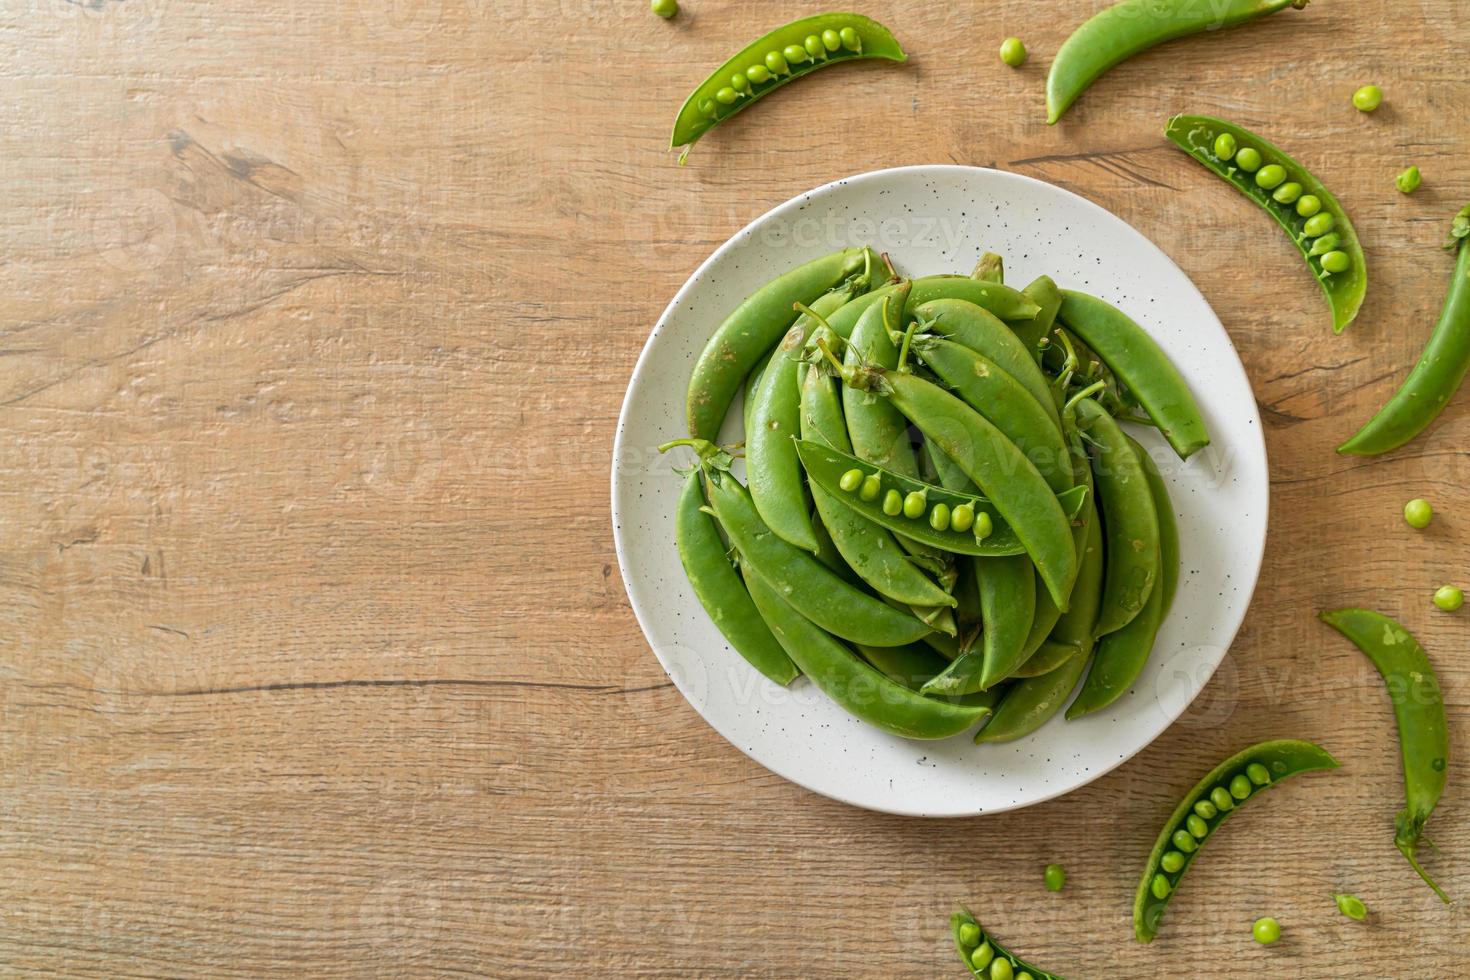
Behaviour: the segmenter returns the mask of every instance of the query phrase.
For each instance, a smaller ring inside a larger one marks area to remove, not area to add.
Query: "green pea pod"
[[[975,304],[1005,322],[1022,322],[1031,320],[1040,312],[1037,304],[1019,291],[1001,284],[985,282],[962,276],[947,274],[919,278],[909,281],[910,294],[903,316],[912,317],[915,307],[940,299],[957,299]],[[828,319],[829,326],[841,337],[848,338],[860,318],[871,306],[880,304],[899,288],[900,283],[890,283],[855,299]]]
[[[1098,711],[1110,705],[1128,691],[1141,673],[1153,648],[1162,619],[1163,599],[1163,586],[1160,580],[1151,590],[1143,609],[1126,625],[1103,636],[1098,643],[1091,667],[1078,696],[1068,708],[1066,718],[1070,720]]]
[[[883,648],[854,645],[865,660],[892,680],[911,690],[918,691],[939,671],[947,665],[947,660],[925,645],[911,645]],[[973,693],[959,697],[940,697],[941,701],[974,708],[992,709],[1000,696],[1000,689]]]
[[[1372,662],[1385,681],[1393,703],[1400,742],[1407,805],[1396,817],[1395,845],[1419,875],[1445,903],[1451,901],[1420,865],[1416,854],[1425,824],[1435,809],[1445,786],[1448,755],[1448,731],[1442,693],[1435,673],[1423,648],[1405,628],[1389,617],[1366,609],[1345,609],[1321,613],[1320,618],[1354,643]]]
[[[972,563],[983,624],[980,646],[958,657],[923,687],[925,694],[967,694],[991,689],[1010,674],[1017,661],[1024,658],[1023,647],[1031,627],[1036,595],[1036,579],[1033,565],[1025,555],[978,559]]]
[[[836,546],[822,521],[814,514],[813,525],[817,541],[815,556],[822,564],[851,584],[858,585],[863,581],[848,564]]]
[[[1079,553],[1081,558],[1069,608],[1062,613],[1048,639],[1061,645],[1076,647],[1084,658],[1092,653],[1101,608],[1103,603],[1106,559],[1106,549],[1104,545],[1104,524],[1099,518],[1097,503],[1090,500],[1083,506],[1086,513],[1085,544]]]
[[[1336,451],[1344,454],[1371,456],[1391,451],[1409,442],[1434,420],[1457,392],[1470,368],[1470,248],[1465,244],[1470,238],[1470,204],[1457,214],[1446,249],[1458,250],[1458,258],[1439,319],[1418,362],[1400,388],[1375,416]]]
[[[1194,0],[1124,0],[1094,15],[1066,39],[1054,59],[1047,78],[1046,96],[1049,124],[1055,124],[1070,106],[1098,77],[1128,58],[1173,39],[1241,24],[1292,7],[1305,7],[1307,0],[1212,0],[1206,4]]]
[[[874,393],[845,386],[842,390],[842,405],[854,454],[877,466],[911,478],[919,476],[917,458],[909,437],[909,425],[902,413],[887,400]],[[898,328],[898,314],[910,293],[910,282],[899,283],[891,296],[866,311],[855,326],[846,349],[845,362],[851,369],[865,363],[892,370],[898,367],[900,352],[891,339],[890,330]]]
[[[719,429],[741,383],[764,354],[779,342],[796,318],[793,303],[810,304],[844,280],[872,266],[876,257],[867,249],[856,248],[839,251],[807,263],[772,280],[743,301],[717,328],[694,365],[687,393],[688,428],[692,438],[712,440],[718,437]]]
[[[951,917],[951,933],[957,952],[972,976],[978,980],[994,980],[1005,977],[1017,978],[1028,976],[1036,980],[1064,980],[1060,976],[1040,969],[1015,956],[999,944],[967,909],[961,905]],[[993,965],[998,961],[1004,962],[1009,969],[998,969]]]
[[[974,737],[977,744],[1002,743],[1016,740],[1031,734],[1056,715],[1066,703],[1088,663],[1088,657],[1079,651],[1058,668],[1037,677],[1018,680],[1008,686],[988,724]]]
[[[1028,658],[1023,664],[1013,670],[1009,677],[1021,679],[1039,677],[1057,670],[1080,653],[1076,645],[1064,644],[1051,640],[1046,640]]]
[[[777,353],[779,348],[779,344],[762,356],[747,376],[745,383],[742,412],[743,430],[748,433],[751,428],[751,412],[754,402],[756,389],[762,376],[772,357]]]
[[[1123,628],[1136,617],[1145,606],[1159,576],[1159,521],[1143,466],[1124,432],[1108,412],[1090,398],[1083,398],[1076,406],[1079,422],[1091,443],[1094,475],[1105,532],[1106,571],[1103,601],[1094,636],[1101,636]]]
[[[1056,426],[1060,424],[1047,382],[1030,352],[1014,332],[988,311],[962,299],[943,299],[917,305],[914,309],[921,331],[948,339],[985,356],[1016,380],[1045,410]]]
[[[728,556],[713,519],[705,512],[700,470],[689,473],[676,510],[676,542],[682,564],[696,596],[716,626],[740,655],[767,678],[785,687],[799,675],[799,671],[759,616],[743,582]]]
[[[1043,274],[1022,290],[1023,295],[1037,304],[1040,310],[1033,318],[1012,325],[1012,329],[1037,362],[1041,364],[1041,341],[1051,333],[1062,301],[1061,293],[1052,279]]]
[[[1180,457],[1184,459],[1209,444],[1209,437],[1196,402],[1183,378],[1168,357],[1145,330],[1121,311],[1100,299],[1071,290],[1062,290],[1063,300],[1059,313],[1060,320],[1095,351],[1113,373],[1135,397]]]
[[[1326,751],[1311,742],[1296,740],[1275,740],[1252,745],[1217,765],[1183,798],[1164,825],[1145,866],[1135,898],[1134,915],[1135,938],[1142,943],[1152,942],[1171,897],[1203,844],[1242,803],[1284,779],[1303,772],[1338,768],[1338,763]],[[1196,807],[1202,803],[1209,803],[1209,807]],[[1202,828],[1203,835],[1193,833]]]
[[[990,714],[989,706],[963,705],[926,697],[891,679],[863,660],[827,632],[802,615],[778,590],[756,575],[748,578],[751,595],[765,622],[795,662],[827,696],[852,715],[890,733],[912,739],[943,739],[962,733]]]
[[[1160,622],[1168,615],[1177,591],[1180,572],[1181,553],[1177,520],[1167,486],[1150,452],[1130,436],[1129,442],[1139,458],[1152,496],[1159,525],[1161,606]]]
[[[1268,141],[1242,127],[1214,117],[1181,114],[1168,120],[1165,136],[1262,208],[1289,234],[1322,288],[1332,311],[1334,332],[1340,332],[1356,318],[1366,294],[1368,281],[1365,255],[1347,214],[1327,188],[1301,164]],[[1250,172],[1239,167],[1239,151],[1250,147],[1259,153],[1261,164]],[[1313,239],[1330,232],[1340,237],[1339,245],[1330,251],[1313,251]],[[1283,181],[1264,186],[1255,178],[1273,165],[1284,171]],[[1345,256],[1348,266],[1334,273],[1324,263],[1328,254]],[[1301,190],[1287,202],[1278,199],[1277,189],[1293,185]],[[1298,202],[1309,197],[1316,200],[1321,210],[1305,215]],[[1327,225],[1326,231],[1308,235],[1310,220]],[[1215,148],[1223,136],[1231,155],[1225,159]],[[1317,215],[1330,215],[1330,223]]]
[[[800,391],[797,374],[807,339],[819,318],[835,311],[866,287],[864,276],[857,276],[820,297],[809,307],[815,316],[803,314],[785,335],[756,388],[745,435],[747,484],[762,519],[779,537],[795,546],[813,552],[817,547],[807,504],[803,472],[792,442],[800,427]]]
[[[795,548],[772,534],[761,520],[745,488],[727,474],[711,483],[710,499],[716,517],[742,561],[748,587],[752,576],[770,584],[803,615],[825,630],[847,640],[878,646],[894,646],[917,641],[931,629],[910,614],[896,610],[849,584],[818,561],[811,553]]]
[[[819,69],[839,62],[875,58],[904,62],[906,55],[887,27],[856,13],[826,13],[794,21],[757,39],[727,61],[692,92],[679,111],[674,124],[670,148],[685,147],[679,159],[682,165],[692,145],[709,130],[779,87]]]

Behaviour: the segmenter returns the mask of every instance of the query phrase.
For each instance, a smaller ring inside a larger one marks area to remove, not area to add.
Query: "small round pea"
[[[1235,157],[1237,149],[1237,141],[1233,134],[1227,133],[1221,133],[1215,140],[1213,149],[1216,156],[1223,161],[1229,161]]]
[[[1281,928],[1279,923],[1276,919],[1269,917],[1259,918],[1253,925],[1252,932],[1254,940],[1263,945],[1269,945],[1279,941],[1281,934]]]
[[[1347,271],[1351,265],[1351,260],[1346,252],[1338,250],[1329,252],[1322,256],[1321,261],[1322,268],[1328,273],[1337,274]]]
[[[842,491],[851,493],[857,491],[860,487],[864,478],[863,472],[857,468],[853,468],[843,473],[839,480],[839,486]]]
[[[903,516],[913,519],[923,516],[927,508],[926,492],[922,491],[913,491],[906,495],[903,502]]]
[[[993,531],[993,522],[988,512],[980,511],[975,515],[974,529],[974,535],[977,541],[985,540]]]
[[[823,45],[828,52],[837,51],[842,45],[841,37],[835,29],[828,28],[823,31],[821,38]]]
[[[667,19],[674,17],[679,11],[677,0],[651,0],[651,11],[662,18]]]
[[[1335,232],[1331,232],[1315,240],[1308,254],[1315,257],[1322,256],[1329,252],[1336,250],[1341,243],[1341,236]]]
[[[1026,61],[1027,51],[1023,42],[1017,37],[1009,37],[1002,42],[999,51],[1000,60],[1006,65],[1014,68],[1019,67]]]
[[[1275,189],[1272,196],[1275,201],[1282,204],[1293,204],[1299,199],[1303,192],[1303,188],[1300,183],[1293,181],[1283,184]]]
[[[1215,818],[1218,814],[1218,809],[1209,799],[1201,799],[1195,803],[1193,809],[1203,820],[1210,820]]]
[[[747,78],[754,84],[762,84],[769,81],[772,76],[771,72],[764,64],[749,66],[745,72]]]
[[[1171,891],[1171,887],[1167,878],[1162,874],[1156,874],[1153,878],[1150,887],[1151,892],[1156,898],[1161,900],[1167,898]]]
[[[941,502],[934,505],[929,514],[929,524],[935,531],[943,531],[949,529],[951,521],[951,514],[949,506]]]
[[[773,75],[784,75],[790,73],[790,69],[786,59],[783,55],[781,51],[771,51],[766,54],[764,60],[766,66]]]
[[[745,93],[750,91],[750,80],[745,73],[737,72],[731,75],[730,83],[733,88],[740,92]]]
[[[1252,790],[1252,786],[1251,782],[1247,776],[1243,774],[1238,774],[1230,780],[1229,791],[1232,797],[1237,800],[1243,801],[1251,795]]]
[[[990,943],[987,941],[974,950],[970,957],[971,966],[976,970],[982,970],[986,969],[994,958],[994,950]]]
[[[1066,882],[1066,873],[1061,865],[1053,863],[1046,867],[1044,873],[1044,883],[1047,890],[1053,892],[1061,892]]]
[[[1160,860],[1160,866],[1165,872],[1176,873],[1184,867],[1185,859],[1185,855],[1177,850],[1171,850],[1163,854]]]
[[[731,105],[739,99],[739,94],[735,88],[726,86],[717,91],[715,97],[718,102],[725,105]]]
[[[782,52],[786,60],[791,64],[801,64],[809,60],[809,54],[804,46],[792,44],[785,47]]]
[[[1235,163],[1244,171],[1253,173],[1261,166],[1263,161],[1260,152],[1254,148],[1246,146],[1240,149],[1235,156]]]
[[[1223,813],[1234,809],[1234,799],[1226,787],[1220,786],[1214,788],[1210,794],[1210,801]]]
[[[718,114],[715,107],[715,101],[709,98],[705,98],[700,100],[698,107],[702,113],[711,118],[717,118]]]
[[[1195,838],[1186,830],[1182,828],[1175,831],[1171,837],[1171,841],[1176,849],[1186,854],[1192,853],[1198,848],[1198,844]]]
[[[1380,87],[1373,84],[1369,84],[1358,89],[1352,96],[1353,105],[1360,111],[1365,113],[1374,111],[1380,106],[1383,100],[1383,93]]]
[[[1273,189],[1282,184],[1286,177],[1285,167],[1275,164],[1269,164],[1260,168],[1255,175],[1255,181],[1258,186],[1268,190]]]
[[[844,27],[839,31],[839,36],[842,47],[850,51],[857,52],[861,50],[861,39],[856,30],[851,27]]]
[[[1364,902],[1355,896],[1342,893],[1333,893],[1333,898],[1340,912],[1344,915],[1357,921],[1362,921],[1366,919],[1368,910]]]
[[[1303,233],[1309,237],[1315,238],[1330,232],[1335,226],[1335,217],[1329,212],[1320,212],[1308,218],[1303,227]]]
[[[1265,786],[1271,783],[1271,777],[1268,769],[1262,763],[1252,763],[1247,766],[1246,774],[1250,781],[1257,786]]]
[[[1004,957],[997,957],[991,962],[989,974],[990,980],[1014,980],[1014,970],[1009,960]]]
[[[1430,524],[1433,516],[1433,509],[1431,504],[1423,498],[1415,498],[1407,503],[1404,508],[1404,519],[1412,527],[1418,529],[1424,529]]]
[[[861,500],[870,502],[877,499],[881,491],[881,478],[876,474],[870,474],[863,479],[859,494]]]
[[[1464,593],[1462,589],[1453,585],[1445,585],[1437,589],[1433,597],[1434,605],[1443,611],[1452,612],[1456,611],[1462,607],[1464,602]]]
[[[1202,840],[1209,835],[1209,826],[1205,821],[1196,814],[1190,814],[1186,820],[1186,827],[1189,833],[1198,840]]]
[[[975,947],[980,943],[981,933],[979,926],[974,923],[962,923],[958,931],[961,944],[969,949]]]
[[[808,55],[813,59],[826,56],[826,49],[822,39],[820,36],[813,34],[804,39],[803,45]]]
[[[951,516],[951,529],[960,532],[968,531],[973,527],[975,520],[975,513],[972,504],[966,503],[956,506],[953,510]]]
[[[1322,201],[1315,195],[1307,194],[1298,199],[1295,210],[1298,215],[1304,218],[1309,218],[1317,214],[1322,209]]]
[[[899,515],[903,509],[903,495],[897,489],[891,489],[886,492],[882,505],[883,512],[888,516],[893,517]]]
[[[1412,194],[1421,185],[1422,179],[1421,172],[1417,166],[1411,166],[1397,176],[1395,183],[1398,190],[1405,194]]]

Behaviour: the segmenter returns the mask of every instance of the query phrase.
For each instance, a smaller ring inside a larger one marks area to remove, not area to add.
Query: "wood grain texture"
[[[759,32],[807,11],[776,3],[691,0],[673,23],[653,18],[642,0],[263,0],[31,0],[0,10],[0,261],[0,529],[0,969],[18,975],[173,976],[358,975],[958,977],[944,928],[951,903],[964,899],[1017,951],[1067,976],[1202,976],[1226,969],[1302,977],[1470,975],[1470,682],[1465,622],[1429,606],[1433,587],[1467,576],[1470,396],[1403,452],[1367,461],[1332,454],[1416,358],[1441,299],[1450,263],[1436,248],[1449,215],[1470,198],[1470,14],[1459,0],[1321,2],[1252,27],[1158,49],[1109,73],[1053,128],[1044,126],[1042,83],[1050,55],[1099,0],[863,6],[899,34],[913,60],[821,72],[707,136],[681,169],[665,149],[671,115],[703,73]],[[1002,167],[1056,182],[1110,208],[1155,240],[1203,289],[1239,346],[1266,420],[1275,511],[1261,584],[1243,632],[1198,705],[1137,759],[1085,789],[1021,813],[949,823],[878,816],[818,798],[764,771],[710,730],[671,687],[636,627],[615,569],[606,495],[614,423],[631,366],[665,301],[714,246],[771,205],[832,178],[889,165],[950,161]],[[1317,171],[1342,198],[1367,246],[1374,281],[1359,321],[1341,338],[1289,243],[1247,203],[1162,140],[1163,119],[1176,110],[1219,113],[1261,130]],[[1460,905],[1442,908],[1391,847],[1401,787],[1389,704],[1367,662],[1312,617],[1318,608],[1365,603],[1404,619],[1439,664],[1459,762],[1432,827],[1431,865]],[[1151,948],[1130,941],[1133,878],[1175,796],[1228,751],[1279,734],[1319,739],[1346,763],[1341,773],[1300,779],[1212,842]],[[1434,500],[1440,519],[1422,535],[1401,524],[1400,505],[1417,494]],[[995,47],[1011,32],[1026,38],[1033,59],[1018,73],[999,65]],[[1366,927],[1335,913],[1331,891],[1355,891],[1375,910]],[[1249,942],[1251,920],[1277,915],[1286,938],[1268,951]],[[1353,112],[1349,94],[1370,79],[1388,94],[1378,114]],[[1424,170],[1424,189],[1402,198],[1392,177],[1412,161]],[[1067,866],[1065,894],[1042,891],[1048,861]]]

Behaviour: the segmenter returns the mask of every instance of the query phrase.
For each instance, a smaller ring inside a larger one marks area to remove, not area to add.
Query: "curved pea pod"
[[[1059,975],[1039,969],[1009,952],[990,935],[967,908],[960,906],[951,917],[951,931],[956,950],[972,976],[980,980],[994,980],[998,977],[1018,978],[1029,975],[1034,980],[1064,980]],[[1009,970],[998,970],[993,966],[998,959],[1009,965]]]
[[[741,303],[718,327],[695,362],[686,394],[689,435],[695,438],[714,440],[742,381],[765,353],[777,344],[796,319],[795,303],[810,304],[844,280],[871,267],[876,258],[868,249],[853,247],[816,259],[773,279]]]
[[[1295,6],[1304,7],[1307,0],[1212,0],[1207,4],[1188,0],[1124,0],[1093,16],[1069,36],[1057,53],[1048,74],[1046,96],[1049,124],[1055,124],[1070,106],[1097,78],[1124,60],[1173,39],[1241,24]]]
[[[958,704],[926,697],[895,681],[854,654],[830,634],[806,618],[773,587],[757,576],[751,576],[748,582],[753,600],[773,634],[818,688],[850,714],[885,731],[905,738],[928,740],[948,738],[966,731],[991,713],[989,706]]]
[[[1027,659],[1024,663],[1015,669],[1009,676],[1020,679],[1039,677],[1058,669],[1082,651],[1076,645],[1059,643],[1049,639],[1042,643]]]
[[[1043,409],[1058,429],[1060,422],[1050,389],[1033,356],[1016,334],[996,317],[973,303],[960,299],[942,299],[916,305],[913,310],[922,332],[945,338],[985,356],[1022,386]]]
[[[877,524],[930,546],[957,554],[988,556],[1021,554],[1026,550],[1022,541],[991,500],[974,494],[960,493],[877,468],[854,456],[804,438],[797,441],[797,451],[812,485],[827,491],[833,498]],[[955,530],[952,523],[945,529],[936,529],[926,517],[913,518],[885,513],[882,504],[890,489],[904,498],[915,492],[924,496],[929,513],[936,504],[944,504],[951,513],[962,506],[970,505],[979,526],[982,513],[988,519],[991,531],[978,538],[974,530]],[[879,477],[881,491],[872,501],[862,499],[861,494],[842,491],[840,485],[841,475],[854,468]],[[1067,521],[1082,507],[1087,496],[1087,488],[1076,487],[1054,498]]]
[[[1439,319],[1419,360],[1397,392],[1355,435],[1338,448],[1339,453],[1363,456],[1372,456],[1391,451],[1409,442],[1433,421],[1458,391],[1470,366],[1470,248],[1465,244],[1470,238],[1470,204],[1456,215],[1446,249],[1458,251],[1458,257]]]
[[[1250,798],[1292,776],[1303,772],[1338,768],[1337,760],[1312,742],[1291,739],[1267,741],[1246,748],[1217,765],[1186,794],[1163,827],[1146,864],[1135,898],[1134,925],[1137,940],[1146,943],[1154,938],[1169,901],[1202,846],[1234,811]]]
[[[1126,625],[1103,636],[1097,644],[1093,661],[1081,690],[1067,710],[1066,717],[1070,720],[1098,711],[1110,705],[1128,691],[1142,671],[1152,651],[1162,619],[1163,599],[1163,583],[1158,581],[1153,588],[1142,610]]]
[[[875,393],[844,386],[840,395],[854,454],[872,464],[908,477],[918,477],[917,457],[910,441],[908,421],[894,405]],[[892,370],[898,367],[900,352],[890,336],[890,330],[899,327],[899,315],[910,292],[910,283],[899,284],[891,296],[871,307],[864,313],[853,330],[846,349],[845,364],[852,369],[864,363]]]
[[[1013,741],[1031,734],[1056,715],[1066,703],[1087,665],[1088,659],[1083,651],[1078,651],[1059,667],[1039,676],[1015,681],[1007,687],[989,722],[975,737],[976,744],[999,743]]]
[[[1022,290],[1023,295],[1038,305],[1040,311],[1031,319],[1012,324],[1012,328],[1018,338],[1037,362],[1041,364],[1041,341],[1052,331],[1062,300],[1060,290],[1049,276],[1042,275]]]
[[[847,640],[878,646],[895,646],[917,641],[932,630],[913,616],[894,609],[845,581],[808,552],[796,548],[776,537],[761,521],[745,489],[731,476],[726,475],[711,484],[710,499],[717,519],[740,557],[748,586],[753,576],[767,582],[802,614],[823,629]]]
[[[979,646],[954,660],[949,667],[926,684],[924,694],[964,694],[992,689],[1011,674],[1018,662],[1026,658],[1024,647],[1032,624],[1036,599],[1036,579],[1034,567],[1025,554],[1006,557],[976,558],[973,563],[983,627]]]
[[[1265,139],[1237,125],[1211,116],[1179,115],[1168,120],[1165,136],[1264,210],[1288,233],[1322,287],[1332,312],[1334,332],[1341,332],[1357,315],[1366,294],[1368,279],[1364,253],[1348,216],[1332,193],[1300,163]],[[1316,214],[1303,216],[1294,202],[1278,200],[1276,188],[1292,184],[1300,185],[1300,197],[1313,196],[1320,202],[1320,214],[1332,216],[1327,230],[1341,239],[1333,252],[1347,256],[1348,268],[1338,272],[1329,271],[1323,264],[1328,251],[1314,250],[1314,235],[1308,235],[1308,221],[1316,218]],[[1254,171],[1244,171],[1234,161],[1240,149],[1253,148],[1261,155],[1262,165]],[[1284,182],[1268,188],[1260,185],[1254,176],[1273,164],[1285,170]],[[1216,140],[1227,135],[1235,148],[1230,159],[1224,159],[1216,150]]]
[[[754,404],[755,392],[761,378],[772,357],[776,354],[779,349],[779,345],[765,353],[757,362],[746,377],[742,409],[742,420],[744,432],[749,432],[751,427],[751,411]]]
[[[676,542],[682,564],[696,596],[716,626],[740,655],[764,676],[785,687],[800,673],[758,614],[744,583],[729,558],[714,521],[704,510],[705,502],[700,472],[697,468],[687,478],[676,511]]]
[[[1144,329],[1121,311],[1100,299],[1072,290],[1062,290],[1063,299],[1058,318],[1091,348],[1133,395],[1181,458],[1185,459],[1209,443],[1209,437],[1196,401],[1178,370]]]
[[[912,644],[900,647],[873,647],[855,645],[858,652],[867,662],[894,681],[911,690],[920,691],[923,685],[947,665],[947,661],[939,654],[927,646]],[[972,693],[958,697],[936,696],[943,702],[975,708],[993,709],[1000,696],[1000,688],[989,691]]]
[[[860,296],[828,318],[828,324],[839,337],[848,338],[860,318],[872,305],[879,304],[895,293],[902,283],[911,291],[902,315],[912,317],[915,306],[941,299],[959,299],[976,305],[1005,322],[1024,322],[1033,319],[1041,310],[1036,302],[1021,292],[1002,284],[979,281],[965,276],[943,274],[887,284]]]
[[[1179,579],[1181,554],[1177,520],[1167,486],[1150,452],[1130,436],[1129,441],[1140,461],[1152,496],[1159,525],[1160,575],[1161,602],[1160,621],[1167,617],[1176,594]]]
[[[682,165],[692,145],[712,128],[778,88],[823,67],[845,61],[876,58],[899,62],[906,61],[906,54],[886,26],[856,13],[827,13],[796,20],[757,39],[728,60],[693,91],[677,114],[671,137],[670,148],[685,147],[679,161]]]
[[[1446,904],[1450,901],[1444,891],[1432,880],[1417,860],[1417,849],[1425,824],[1434,811],[1445,786],[1448,755],[1448,731],[1442,693],[1435,673],[1424,650],[1406,629],[1389,617],[1366,609],[1345,609],[1320,613],[1321,619],[1349,639],[1368,657],[1385,681],[1392,699],[1399,736],[1407,803],[1396,817],[1395,845],[1418,874]]]

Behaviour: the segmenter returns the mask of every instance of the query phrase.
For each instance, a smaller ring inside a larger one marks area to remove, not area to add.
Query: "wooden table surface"
[[[1433,587],[1470,576],[1470,396],[1403,452],[1374,460],[1331,452],[1390,392],[1426,340],[1451,268],[1437,244],[1470,191],[1470,14],[1459,0],[1329,2],[1147,54],[1108,74],[1056,128],[1044,125],[1042,82],[1053,51],[1100,0],[864,5],[909,48],[909,64],[840,67],[795,85],[707,137],[681,169],[665,147],[672,114],[695,81],[754,36],[812,8],[698,0],[667,24],[636,0],[266,0],[37,0],[2,12],[0,461],[0,969],[13,974],[296,976],[456,973],[502,976],[959,977],[944,919],[964,899],[1024,955],[1067,976],[1453,977],[1470,975],[1470,707],[1466,617],[1432,609]],[[1068,797],[1017,813],[944,823],[876,815],[820,798],[761,769],[711,730],[672,687],[638,631],[616,569],[607,498],[614,423],[633,363],[666,300],[710,251],[755,215],[803,190],[856,171],[936,161],[996,166],[1058,183],[1111,209],[1156,241],[1200,286],[1240,348],[1266,424],[1274,494],[1267,557],[1253,607],[1226,663],[1188,714],[1134,761]],[[1221,113],[1271,136],[1336,189],[1366,242],[1374,283],[1357,324],[1333,337],[1322,298],[1289,244],[1264,216],[1161,139],[1167,114]],[[1367,661],[1313,618],[1316,610],[1356,603],[1400,616],[1432,652],[1449,701],[1456,767],[1430,833],[1443,851],[1427,860],[1460,905],[1441,907],[1391,846],[1402,789],[1390,703]],[[1318,739],[1346,763],[1340,773],[1298,780],[1213,841],[1153,947],[1131,941],[1131,891],[1160,820],[1195,777],[1242,744],[1278,734]],[[994,50],[1007,33],[1025,37],[1033,58],[1019,73],[999,65]],[[1423,494],[1440,515],[1427,533],[1409,531],[1399,508]],[[1250,922],[1268,913],[1284,922],[1284,941],[1268,950],[1249,941]],[[1374,909],[1367,925],[1338,916],[1328,893],[1356,892]],[[1354,112],[1349,95],[1370,80],[1388,93],[1376,115]],[[1424,169],[1423,189],[1401,197],[1392,178],[1410,162]],[[1050,860],[1070,873],[1061,896],[1040,887]]]

